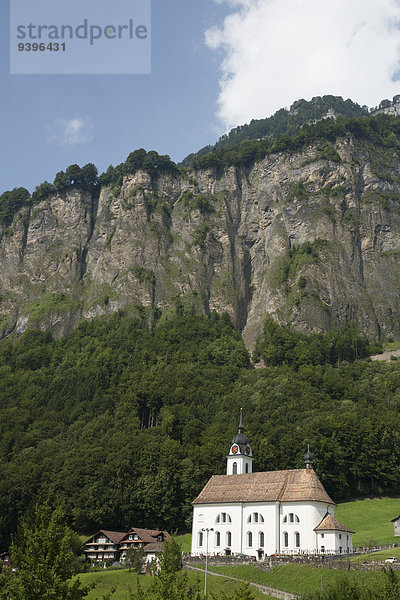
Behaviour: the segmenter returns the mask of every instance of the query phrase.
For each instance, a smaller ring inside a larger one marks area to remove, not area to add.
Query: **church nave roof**
[[[331,504],[335,504],[329,496],[312,468],[304,469],[260,472],[236,475],[216,475],[211,478],[192,504],[210,504],[244,502],[275,502],[316,501]]]

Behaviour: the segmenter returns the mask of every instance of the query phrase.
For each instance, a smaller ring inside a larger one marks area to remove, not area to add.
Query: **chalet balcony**
[[[85,548],[84,552],[115,552],[119,549],[112,545],[108,545],[110,546],[90,546],[87,548]]]
[[[116,544],[113,542],[90,542],[90,545],[93,546],[105,546],[110,547],[108,546],[113,546]]]

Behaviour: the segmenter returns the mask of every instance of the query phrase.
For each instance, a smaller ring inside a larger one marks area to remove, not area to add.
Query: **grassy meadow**
[[[256,566],[250,565],[239,565],[219,567],[211,567],[213,572],[223,574],[230,577],[234,577],[269,587],[271,587],[296,594],[301,594],[319,590],[321,587],[321,576],[323,579],[323,586],[329,586],[339,576],[343,575],[343,571],[324,568],[315,568],[308,565],[294,564],[289,564],[277,567],[271,572],[265,572]],[[382,574],[374,572],[372,573],[353,571],[345,571],[349,577],[357,579],[361,578],[366,580],[372,577],[378,577]]]
[[[112,600],[129,600],[129,589],[136,589],[138,577],[136,573],[125,570],[115,570],[96,573],[90,573],[80,574],[79,578],[83,584],[88,584],[95,581],[98,586],[86,596],[87,600],[93,600],[100,599],[114,587],[116,588],[115,594],[112,596]],[[207,581],[208,593],[217,593],[222,591],[228,594],[232,594],[236,588],[240,586],[239,583],[223,577],[211,576],[209,575]],[[187,571],[190,581],[200,580],[200,589],[203,590],[204,582],[204,576],[200,573],[191,572]],[[147,575],[140,575],[140,583],[143,591],[149,586],[151,581],[151,576]],[[254,592],[257,600],[272,600],[271,598],[254,589]]]
[[[400,514],[400,498],[374,498],[343,503],[338,505],[336,509],[335,514],[338,520],[356,532],[353,538],[353,547],[364,546],[383,545],[396,543],[400,543],[400,537],[394,537],[393,523],[390,521]]]
[[[192,537],[190,533],[189,533],[181,535],[177,536],[176,535],[176,539],[181,546],[183,554],[184,553],[190,553],[191,551],[191,537]]]

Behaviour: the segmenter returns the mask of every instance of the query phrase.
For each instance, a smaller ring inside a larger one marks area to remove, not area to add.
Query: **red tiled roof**
[[[334,504],[333,500],[328,495],[313,469],[298,469],[294,470],[288,470],[265,472],[258,472],[249,474],[212,476],[208,482],[192,504],[206,504],[240,502],[276,502],[317,501],[330,504]]]

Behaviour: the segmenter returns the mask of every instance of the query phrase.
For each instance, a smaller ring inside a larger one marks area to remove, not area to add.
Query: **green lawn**
[[[180,544],[182,548],[182,552],[186,553],[190,553],[191,551],[191,533],[187,533],[182,535],[176,536],[176,541]]]
[[[307,565],[290,564],[277,567],[270,573],[263,571],[256,566],[248,565],[220,567],[211,567],[212,571],[235,577],[270,587],[298,594],[316,591],[321,588],[321,575],[323,578],[323,586],[328,586],[339,576],[344,573],[343,571],[330,569],[315,568]],[[371,577],[380,576],[380,573],[368,573],[352,571],[346,571],[349,577],[367,579]]]
[[[353,538],[353,547],[367,545],[400,543],[400,537],[395,538],[393,531],[393,524],[391,520],[400,514],[400,498],[376,498],[343,503],[338,505],[336,509],[335,514],[338,520],[356,532]]]
[[[97,582],[97,587],[86,596],[87,600],[101,599],[103,595],[110,591],[114,585],[117,589],[111,600],[128,600],[129,596],[129,588],[136,589],[137,575],[132,572],[130,573],[126,570],[117,570],[113,571],[106,571],[98,573],[89,573],[78,575],[83,584],[88,584],[94,581]],[[240,584],[222,577],[208,576],[207,583],[209,594],[223,591],[230,595]],[[199,578],[202,591],[204,584],[204,576],[200,573],[188,572],[188,576],[190,580],[194,581]],[[151,576],[140,575],[140,580],[141,586],[145,590],[151,582]],[[254,589],[255,596],[257,600],[273,600],[271,598]]]

